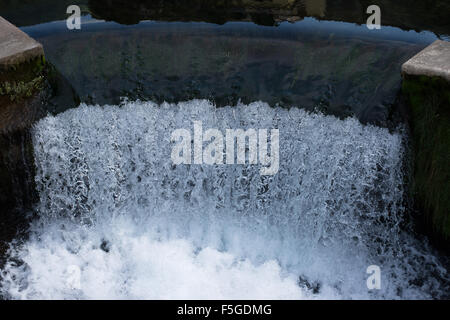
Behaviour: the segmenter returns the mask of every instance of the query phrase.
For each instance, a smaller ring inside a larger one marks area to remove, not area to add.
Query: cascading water
[[[446,269],[426,245],[413,238],[402,226],[405,222],[404,175],[405,137],[401,130],[390,134],[387,129],[363,125],[353,118],[342,120],[334,117],[308,113],[298,108],[272,108],[260,102],[232,107],[216,108],[207,100],[195,100],[175,105],[125,101],[121,106],[81,106],[54,117],[50,116],[40,121],[34,128],[36,180],[40,201],[36,210],[39,217],[32,223],[29,240],[11,245],[10,260],[2,271],[1,290],[9,298],[113,298],[234,298],[284,298],[288,299],[317,298],[429,298],[446,296],[449,282]],[[280,129],[280,170],[275,176],[260,176],[259,165],[173,165],[171,158],[171,132],[180,128],[192,128],[193,121],[202,121],[204,128]],[[367,290],[368,265],[381,266],[381,290]],[[67,286],[68,272],[74,266],[80,270],[80,285],[76,289]]]

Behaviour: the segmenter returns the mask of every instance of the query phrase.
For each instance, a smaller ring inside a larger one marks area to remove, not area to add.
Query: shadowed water
[[[113,21],[123,24],[136,24],[144,20],[168,21],[205,22],[221,24],[233,21],[250,21],[260,25],[275,26],[284,21],[292,22],[301,20],[306,17],[314,17],[322,20],[346,22],[361,25],[366,23],[368,15],[366,11],[369,6],[375,4],[370,0],[232,0],[219,1],[213,0],[167,0],[163,1],[145,0],[134,1],[118,0],[42,0],[37,2],[32,0],[0,0],[0,14],[18,26],[26,26],[66,19],[66,8],[70,5],[78,5],[84,14],[91,14],[97,18],[109,21]],[[375,3],[382,9],[382,25],[400,28],[406,31],[412,30],[419,31],[430,31],[441,37],[447,38],[450,34],[450,26],[448,17],[450,13],[450,4],[444,0],[379,0]]]
[[[387,127],[393,121],[401,79],[399,70],[402,64],[434,39],[426,35],[416,38],[394,30],[380,34],[370,32],[364,27],[355,28],[350,25],[320,22],[311,18],[295,24],[285,23],[276,28],[258,26],[246,23],[230,23],[222,26],[200,23],[163,23],[145,22],[133,27],[126,27],[92,20],[83,27],[82,32],[66,32],[64,23],[47,30],[47,25],[34,27],[26,31],[45,45],[47,57],[70,82],[85,103],[117,104],[124,95],[132,99],[150,100],[157,102],[176,102],[199,98],[212,100],[219,106],[232,105],[240,101],[246,103],[262,100],[273,106],[297,106],[343,117],[354,115],[364,123],[369,122]]]

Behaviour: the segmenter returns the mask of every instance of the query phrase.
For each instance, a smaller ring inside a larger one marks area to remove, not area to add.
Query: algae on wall
[[[8,243],[26,229],[27,223],[27,212],[30,212],[36,200],[34,189],[34,172],[33,153],[30,126],[39,117],[42,107],[43,89],[45,82],[46,64],[44,57],[38,57],[22,64],[4,67],[0,71],[0,209],[0,268],[4,260],[4,254]]]
[[[0,97],[7,98],[12,102],[17,101],[32,97],[34,93],[43,89],[44,75],[44,69],[46,65],[45,58],[41,56],[19,65],[14,65],[8,68],[9,69],[0,70]]]
[[[414,178],[413,189],[416,207],[423,212],[427,226],[432,232],[434,238],[438,241],[442,247],[450,248],[450,128],[450,84],[443,79],[437,77],[415,76],[405,75],[403,83],[403,91],[409,102],[411,109],[411,124],[413,136],[414,152]]]
[[[31,129],[34,122],[47,114],[73,107],[79,104],[79,99],[71,86],[43,56],[21,64],[12,66],[7,69],[3,67],[0,70],[0,269],[4,259],[4,254],[8,247],[8,243],[15,237],[19,236],[26,230],[29,212],[32,212],[37,199],[34,182],[34,160]]]

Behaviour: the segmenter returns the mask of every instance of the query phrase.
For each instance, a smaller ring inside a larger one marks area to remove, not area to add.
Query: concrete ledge
[[[450,42],[436,40],[435,42],[416,55],[405,63],[402,65],[402,74],[418,76],[440,77],[450,82]]]
[[[15,26],[0,16],[0,69],[19,64],[44,55],[44,51],[42,45],[27,35]]]
[[[450,153],[450,42],[436,41],[412,58],[402,66],[403,79],[402,90],[410,109],[410,122],[412,135],[414,162],[414,177],[411,188],[415,206],[423,215],[423,223],[437,246],[442,248],[450,253]]]

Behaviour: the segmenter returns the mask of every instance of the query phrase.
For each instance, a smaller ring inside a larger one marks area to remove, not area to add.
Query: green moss
[[[417,205],[425,214],[427,224],[432,230],[435,237],[446,242],[445,247],[450,243],[450,156],[450,84],[441,78],[431,78],[423,76],[418,77],[407,76],[403,83],[403,92],[408,99],[411,109],[411,124],[413,135],[415,165],[414,174],[414,184],[412,188]]]
[[[37,91],[42,90],[44,81],[44,70],[47,63],[46,62],[44,57],[40,57],[19,65],[9,67],[8,71],[3,69],[0,73],[0,96],[7,97],[12,102],[16,102],[30,97]]]
[[[44,79],[43,76],[39,76],[28,82],[18,81],[20,82],[11,82],[11,83],[7,81],[3,83],[0,83],[0,95],[7,95],[11,101],[19,101],[25,98],[31,97],[36,90],[42,90],[42,87]]]
[[[47,64],[44,57],[40,57],[23,64],[12,66],[7,70],[2,70],[0,73],[0,97],[7,97],[12,102],[16,102],[31,97],[34,93],[43,89],[44,79],[44,71]]]

